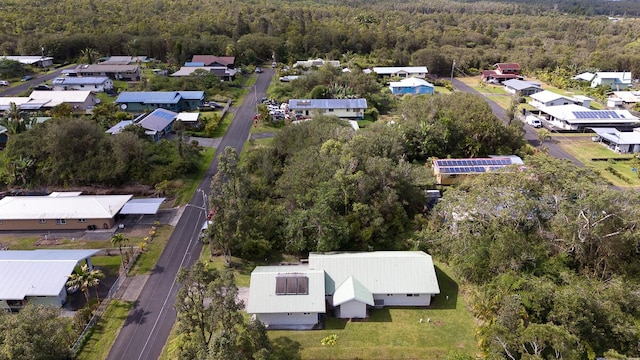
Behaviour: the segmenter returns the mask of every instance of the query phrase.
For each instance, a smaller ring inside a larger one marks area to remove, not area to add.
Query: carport
[[[120,212],[120,214],[123,220],[129,216],[128,221],[121,221],[124,223],[134,224],[135,223],[145,223],[146,221],[145,215],[153,215],[153,219],[149,219],[150,222],[157,220],[157,215],[160,207],[166,198],[141,198],[139,199],[131,199],[124,205]]]

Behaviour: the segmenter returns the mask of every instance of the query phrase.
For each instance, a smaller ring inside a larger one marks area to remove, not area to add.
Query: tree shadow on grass
[[[436,295],[432,300],[430,308],[435,309],[456,309],[457,305],[458,296],[459,290],[458,284],[450,277],[443,271],[437,266],[435,266],[436,273],[440,290],[440,294]]]
[[[300,353],[301,347],[300,343],[291,339],[287,337],[278,337],[271,341],[272,350],[270,358],[280,360],[299,360],[302,358]]]

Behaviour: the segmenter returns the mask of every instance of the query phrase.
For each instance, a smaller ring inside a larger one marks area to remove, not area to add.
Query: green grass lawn
[[[472,316],[467,309],[465,302],[459,292],[457,283],[448,275],[450,271],[440,264],[436,268],[441,291],[433,300],[432,306],[428,308],[388,308],[371,310],[369,320],[353,322],[341,319],[330,318],[326,321],[324,330],[310,331],[269,331],[269,336],[275,348],[289,353],[298,351],[301,359],[436,359],[443,358],[452,351],[470,355],[474,355],[477,351],[476,342],[474,337],[475,327]],[[321,339],[335,333],[338,337],[336,346],[322,346]]]
[[[203,157],[202,161],[197,172],[187,177],[182,179],[182,184],[179,191],[177,192],[174,204],[179,205],[184,205],[190,200],[201,181],[206,171],[210,165],[215,155],[216,148],[206,148],[202,149]]]
[[[435,86],[434,88],[434,92],[437,94],[447,94],[451,93],[451,91],[445,87],[441,86]]]
[[[255,268],[256,264],[236,257],[232,257],[231,261],[234,271],[236,286],[241,287],[249,287],[251,271]],[[210,256],[210,248],[208,244],[204,244],[199,260],[218,270],[222,270],[226,267],[223,256]]]
[[[159,225],[156,230],[156,235],[153,241],[146,245],[146,250],[140,254],[129,274],[129,276],[144,275],[150,273],[159,258],[173,231],[173,227],[168,225]],[[134,245],[138,245],[132,238],[129,244]],[[139,243],[143,239],[138,239]]]
[[[101,270],[106,274],[112,274],[117,276],[119,272],[121,264],[121,259],[120,255],[115,255],[111,256],[94,256],[90,259],[93,265]]]
[[[599,143],[591,141],[590,136],[581,136],[565,137],[561,134],[553,137],[563,149],[575,157],[587,167],[600,173],[606,180],[619,187],[633,187],[640,186],[640,180],[636,174],[632,172],[630,164],[626,161],[615,161],[613,164],[607,161],[592,161],[591,158],[603,158],[622,159],[629,158],[630,156],[615,153]],[[630,182],[626,182],[605,169],[610,166],[616,170]]]
[[[109,304],[102,318],[93,328],[91,334],[88,338],[86,343],[80,352],[76,357],[77,360],[91,360],[106,359],[111,348],[117,336],[121,329],[130,310],[133,306],[133,302],[113,300]]]

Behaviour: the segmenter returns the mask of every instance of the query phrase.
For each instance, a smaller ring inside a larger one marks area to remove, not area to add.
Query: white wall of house
[[[574,104],[575,102],[565,98],[561,98],[545,102],[543,103],[536,100],[532,100],[531,103],[534,107],[545,106],[556,106]]]
[[[384,300],[384,306],[429,306],[431,301],[431,294],[373,294],[374,301],[377,300]]]
[[[259,320],[263,322],[266,326],[309,325],[309,326],[314,325],[318,323],[318,313],[262,313],[256,314]]]
[[[360,302],[356,300],[352,300],[341,305],[336,308],[336,317],[341,318],[367,318],[367,304]]]
[[[80,85],[54,85],[54,90],[59,91],[65,91],[70,90],[83,91],[104,92],[104,91],[113,89],[113,83],[111,79],[102,84]]]

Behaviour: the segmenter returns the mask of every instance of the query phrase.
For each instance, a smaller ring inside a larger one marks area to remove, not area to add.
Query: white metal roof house
[[[72,196],[61,196],[59,192],[44,196],[9,196],[0,200],[0,231],[9,230],[31,230],[29,231],[84,229],[91,227],[108,229],[114,226],[116,221],[115,217],[133,195],[80,195],[76,193],[66,194]]]
[[[313,59],[301,61],[296,61],[296,62],[293,66],[295,69],[296,67],[301,68],[322,67],[322,66],[327,65],[334,67],[340,67],[340,61],[338,60],[326,60],[319,58],[317,59]]]
[[[579,95],[572,97],[567,96],[546,90],[544,90],[530,95],[531,99],[530,104],[531,105],[536,108],[556,106],[573,104],[580,105],[585,107],[589,107],[592,99],[588,97]]]
[[[632,76],[631,72],[599,72],[593,73],[587,72],[575,76],[571,79],[590,82],[590,86],[593,88],[600,86],[607,86],[613,89],[618,91],[622,89],[626,89],[632,85]]]
[[[640,152],[640,128],[637,128],[630,132],[622,132],[615,128],[593,128],[593,130],[598,135],[594,137],[594,141],[597,141],[605,145],[610,149],[618,153],[636,153]]]
[[[628,110],[592,110],[588,108],[574,104],[556,106],[540,107],[538,109],[552,125],[558,128],[566,130],[582,130],[589,127],[611,127],[628,128],[640,126],[640,119],[631,114]]]
[[[171,74],[170,76],[175,77],[186,77],[193,76],[193,73],[197,70],[201,70],[215,74],[219,78],[226,81],[232,81],[235,77],[237,73],[236,69],[225,67],[227,66],[183,66],[177,71]]]
[[[528,96],[542,91],[540,83],[533,82],[516,79],[510,79],[502,82],[503,86],[505,87],[506,91],[512,94],[516,94],[522,96]]]
[[[47,67],[53,65],[53,57],[35,56],[1,56],[0,59],[4,59],[8,60],[17,61],[25,65],[29,65],[39,67]]]
[[[58,77],[52,81],[53,88],[58,91],[75,90],[79,91],[86,90],[96,92],[104,92],[113,89],[113,81],[109,78],[105,76],[99,77]]]
[[[305,265],[295,265],[291,266],[260,266],[255,268],[251,275],[251,288],[247,306],[247,312],[256,315],[268,328],[311,329],[319,323],[319,314],[325,313],[324,281],[324,272],[320,270],[311,270]]]
[[[18,311],[28,302],[43,305],[60,307],[65,303],[67,294],[66,282],[77,264],[85,259],[91,268],[90,258],[101,250],[61,250],[39,249],[37,250],[12,250],[0,251],[0,310],[13,311]]]
[[[380,77],[401,77],[399,78],[415,77],[424,79],[428,75],[428,70],[426,66],[408,66],[404,67],[373,67],[372,71]]]
[[[99,101],[96,95],[91,91],[57,91],[33,91],[29,96],[31,103],[41,103],[43,109],[49,109],[66,102],[72,107],[74,111],[79,112],[90,111]]]
[[[314,327],[318,322],[318,314],[326,312],[325,303],[334,308],[336,316],[343,318],[366,318],[368,308],[374,306],[430,306],[432,296],[440,293],[437,277],[431,256],[421,251],[381,251],[377,252],[333,253],[324,254],[310,253],[307,265],[257,267],[252,273],[249,300],[247,306],[247,312],[255,315],[270,328],[295,328],[306,329]]]
[[[75,73],[80,76],[88,76],[92,77],[101,76],[106,76],[114,80],[131,81],[140,81],[141,68],[139,64],[122,65],[120,64],[111,65],[107,64],[80,64],[75,69]]]
[[[306,117],[310,117],[317,113],[321,115],[332,115],[348,119],[364,119],[364,112],[367,107],[367,101],[363,98],[357,99],[292,99],[288,101],[289,109],[295,117],[301,116]]]
[[[397,82],[390,82],[389,87],[393,95],[418,94],[434,94],[434,85],[428,82],[423,79],[414,77],[405,78]]]

